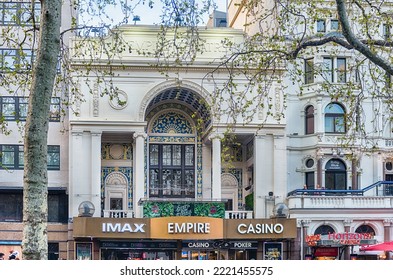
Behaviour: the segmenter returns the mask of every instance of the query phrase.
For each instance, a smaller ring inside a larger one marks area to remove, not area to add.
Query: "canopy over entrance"
[[[386,242],[378,244],[373,245],[363,246],[360,249],[360,251],[393,251],[393,241],[389,241],[391,242]]]

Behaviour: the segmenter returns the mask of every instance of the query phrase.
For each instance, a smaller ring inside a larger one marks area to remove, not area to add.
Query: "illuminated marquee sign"
[[[329,233],[325,235],[318,234],[316,235],[310,235],[306,236],[305,240],[308,245],[309,246],[332,245],[354,245],[371,244],[375,243],[374,236],[369,233],[357,233],[345,232],[343,233]]]

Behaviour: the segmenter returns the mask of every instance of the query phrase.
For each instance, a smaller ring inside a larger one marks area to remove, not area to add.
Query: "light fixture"
[[[95,208],[93,203],[89,201],[84,201],[82,202],[81,202],[78,208],[79,215],[77,216],[82,217],[92,217],[95,211]]]

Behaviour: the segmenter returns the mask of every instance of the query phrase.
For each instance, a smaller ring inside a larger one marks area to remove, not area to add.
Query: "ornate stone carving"
[[[109,100],[109,103],[112,108],[117,110],[121,110],[128,106],[128,98],[127,94],[123,91],[117,90]]]
[[[182,80],[175,79],[173,80],[167,81],[159,84],[152,88],[145,96],[140,105],[139,118],[139,122],[144,120],[146,110],[148,105],[153,98],[163,91],[170,88],[177,87],[181,87],[192,91],[198,94],[210,105],[212,104],[209,92],[199,85],[193,82]]]
[[[98,83],[94,83],[93,90],[93,115],[94,117],[98,117],[99,115],[99,98],[98,87]]]

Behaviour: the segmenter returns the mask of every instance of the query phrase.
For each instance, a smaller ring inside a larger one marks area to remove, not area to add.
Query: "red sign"
[[[315,249],[314,257],[337,257],[338,253],[338,247],[319,247]]]

